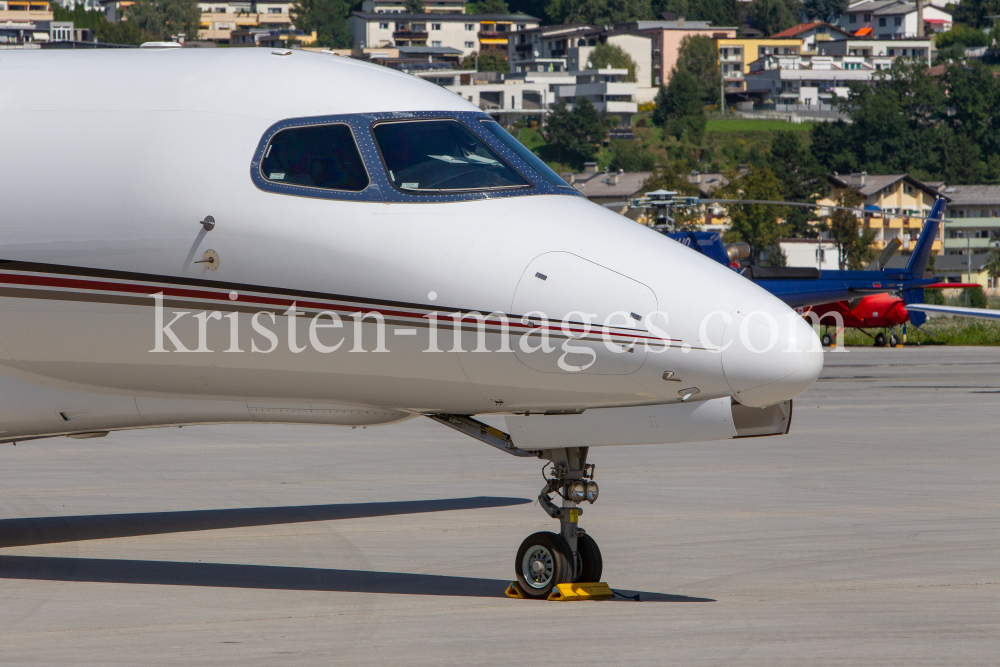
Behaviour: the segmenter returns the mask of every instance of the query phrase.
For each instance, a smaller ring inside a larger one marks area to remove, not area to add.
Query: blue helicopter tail
[[[905,305],[920,303],[924,303],[924,290],[922,289],[913,289],[902,291],[902,297]],[[912,324],[918,327],[922,326],[926,321],[926,313],[920,311],[908,310],[909,319]]]
[[[933,242],[937,237],[945,204],[945,199],[938,198],[934,204],[918,239],[906,268],[912,279],[918,279],[922,278],[932,251]]]

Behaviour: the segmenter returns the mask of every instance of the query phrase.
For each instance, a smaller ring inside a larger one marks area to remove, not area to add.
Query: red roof
[[[810,23],[803,23],[770,36],[770,39],[792,38],[801,33],[824,24],[821,22],[812,22]]]

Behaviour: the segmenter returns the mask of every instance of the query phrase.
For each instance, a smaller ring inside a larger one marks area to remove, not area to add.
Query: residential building
[[[197,2],[201,14],[201,27],[198,34],[198,39],[226,43],[231,43],[231,34],[234,30],[241,31],[238,36],[241,45],[247,45],[248,36],[252,33],[259,36],[271,31],[294,30],[291,11],[294,4],[293,0],[271,0],[256,2],[249,0],[234,0],[227,2]],[[265,38],[265,42],[272,41]]]
[[[802,39],[802,54],[809,54],[818,53],[818,47],[832,41],[839,41],[848,39],[853,35],[839,27],[823,22],[813,22],[800,24],[771,36],[772,39]]]
[[[600,31],[593,34],[595,43],[591,44],[591,36],[586,36],[587,44],[570,47],[567,51],[567,69],[571,72],[580,72],[590,68],[590,58],[597,45],[603,43],[611,44],[620,48],[632,59],[636,66],[636,85],[635,102],[651,102],[656,96],[658,88],[651,85],[652,76],[651,37],[643,34],[624,32]],[[585,38],[582,34],[578,39],[578,44]]]
[[[777,242],[786,259],[786,267],[812,267],[821,270],[839,270],[839,250],[836,242],[830,239],[816,238],[782,238]]]
[[[910,58],[926,60],[929,67],[931,63],[934,47],[933,38],[915,38],[892,40],[862,39],[852,38],[845,40],[839,40],[820,43],[818,47],[820,55],[839,56],[859,56],[875,58]]]
[[[871,80],[877,68],[868,58],[855,57],[809,56],[768,56],[751,64],[751,71],[744,79],[746,92],[759,94],[762,98],[777,104],[816,107],[822,104],[832,104],[837,97],[847,98],[851,82],[866,82]]]
[[[750,64],[764,56],[775,55],[802,55],[802,39],[718,39],[719,59],[721,74],[728,90],[739,91],[745,90],[744,81],[745,76],[750,73]]]
[[[837,203],[841,194],[849,188],[858,192],[862,198],[864,226],[875,232],[875,246],[880,250],[893,239],[899,239],[902,244],[901,250],[912,250],[924,224],[925,220],[938,196],[950,201],[950,195],[944,195],[929,185],[907,174],[873,175],[862,173],[843,175],[835,173],[828,175],[830,195],[817,201],[820,218],[829,218],[832,212],[828,207]],[[934,255],[943,253],[944,226],[942,226],[932,246]]]
[[[916,37],[922,33],[918,31],[917,5],[899,0],[857,0],[851,3],[838,21],[840,27],[859,37],[874,37],[881,40],[903,39]],[[923,7],[923,34],[950,30],[952,26],[952,15],[928,2]]]
[[[584,166],[584,172],[575,174],[563,174],[564,178],[579,192],[594,202],[622,212],[627,208],[629,199],[643,194],[643,184],[651,177],[651,172],[599,172],[596,162],[586,162]]]
[[[461,50],[464,55],[487,51],[506,53],[507,34],[535,28],[539,25],[539,19],[523,14],[411,14],[407,13],[391,14],[368,12],[354,12],[348,19],[355,49],[378,47],[405,46],[449,47]]]
[[[361,8],[361,12],[372,13],[386,13],[399,14],[408,12],[405,2],[398,0],[363,0]],[[465,0],[425,0],[423,4],[426,13],[465,14]]]
[[[691,36],[702,36],[714,39],[727,39],[736,38],[737,27],[712,27],[711,22],[699,21],[688,21],[681,19],[666,21],[635,21],[613,26],[617,30],[625,30],[646,35],[651,38],[651,68],[649,86],[656,88],[667,83],[676,63],[680,47],[684,39]],[[648,84],[640,80],[640,89]]]
[[[508,59],[512,73],[539,72],[562,72],[568,69],[567,61],[569,48],[583,46],[595,46],[598,41],[596,35],[584,36],[598,29],[593,26],[584,24],[546,26],[520,31],[515,35],[510,35],[508,41]]]
[[[316,30],[309,33],[291,28],[279,29],[271,29],[265,28],[242,28],[231,31],[229,43],[231,47],[249,47],[278,48],[285,47],[289,42],[293,42],[301,46],[311,44],[317,40]]]
[[[47,26],[53,19],[53,14],[50,3],[46,0],[0,0],[0,46],[19,46],[30,45],[36,42],[49,42],[50,34]]]
[[[565,102],[571,110],[575,103],[582,98],[588,99],[599,113],[619,116],[621,127],[630,127],[632,116],[639,110],[636,100],[637,84],[633,82],[624,82],[629,70],[622,68],[607,68],[574,72],[576,80],[573,84],[556,86],[557,102]]]
[[[944,187],[942,193],[950,199],[947,207],[944,246],[946,255],[964,255],[970,252],[974,255],[985,255],[990,248],[1000,246],[1000,185],[951,185]]]

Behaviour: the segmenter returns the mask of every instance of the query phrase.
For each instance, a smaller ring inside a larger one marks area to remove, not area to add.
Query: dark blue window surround
[[[274,124],[263,134],[251,163],[251,177],[256,187],[264,191],[303,197],[353,201],[392,202],[449,202],[547,194],[582,196],[569,186],[545,165],[522,146],[509,143],[513,140],[483,126],[492,122],[488,114],[477,112],[385,112],[369,114],[354,114],[288,119]],[[502,160],[529,184],[518,187],[467,191],[423,193],[405,191],[393,186],[373,136],[373,126],[386,121],[420,119],[457,120],[480,141]],[[267,180],[260,170],[268,146],[279,132],[293,128],[308,128],[333,124],[347,125],[351,129],[370,179],[368,186],[358,191],[317,188],[301,184]]]

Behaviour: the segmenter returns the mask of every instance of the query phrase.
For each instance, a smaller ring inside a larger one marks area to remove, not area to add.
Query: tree
[[[988,17],[1000,15],[1000,0],[963,0],[952,8],[954,22],[977,28],[983,28],[991,25],[994,20]]]
[[[675,69],[672,73],[668,87],[661,87],[655,101],[656,105],[653,114],[653,121],[679,140],[685,136],[695,142],[700,142],[707,122],[701,98],[701,90],[697,80],[688,71],[679,71]]]
[[[510,69],[509,63],[503,54],[491,51],[476,53],[463,58],[460,66],[464,69],[475,69],[482,72],[499,72],[508,73]]]
[[[728,208],[730,224],[727,240],[746,242],[750,247],[750,264],[756,264],[760,262],[761,251],[775,245],[780,233],[778,220],[784,213],[785,207],[778,205],[742,204],[731,204]],[[751,166],[747,174],[736,180],[726,188],[728,197],[737,199],[781,201],[781,184],[773,172],[765,166]]]
[[[874,231],[863,226],[861,218],[855,212],[839,208],[832,211],[829,224],[831,236],[837,245],[839,256],[839,269],[860,270],[869,264],[874,258],[873,244],[874,240]],[[837,199],[837,206],[854,209],[860,206],[862,200],[860,194],[855,190],[846,188]]]
[[[129,21],[123,21],[112,23],[106,22],[98,24],[95,31],[99,42],[105,44],[132,45],[138,46],[145,42],[158,41],[161,37],[146,32]]]
[[[352,6],[345,0],[300,0],[292,9],[292,16],[296,27],[308,33],[317,31],[317,45],[335,48],[348,48],[352,46],[352,37],[346,21]]]
[[[613,171],[621,170],[626,172],[651,171],[655,166],[655,157],[644,148],[640,140],[611,140],[610,145],[611,160],[607,166]]]
[[[804,0],[802,6],[802,10],[807,18],[814,21],[833,22],[841,15],[845,12],[848,6],[848,0]]]
[[[425,13],[425,6],[422,0],[404,0],[404,5],[408,13],[415,14],[420,14]]]
[[[709,21],[715,26],[740,26],[743,22],[745,11],[745,3],[741,0],[653,0],[652,7],[654,15],[658,18],[662,13],[669,12],[675,14],[676,16],[698,21]]]
[[[682,195],[698,197],[699,193],[698,187],[688,181],[681,173],[686,171],[686,165],[680,162],[656,166],[655,170],[644,183],[640,191],[642,193],[658,190],[664,190],[677,192]],[[700,213],[696,207],[673,208],[670,213],[673,219],[675,231],[699,231]]]
[[[752,25],[766,35],[771,35],[791,27],[798,23],[798,17],[801,10],[801,3],[797,0],[753,0],[750,5],[748,15]]]
[[[627,69],[628,73],[625,79],[626,82],[637,82],[636,64],[628,54],[620,47],[613,44],[602,43],[595,46],[588,59],[587,69],[598,69],[610,67],[618,69]]]
[[[706,36],[685,36],[682,41],[678,51],[678,56],[675,67],[678,71],[685,71],[692,75],[699,82],[701,99],[705,105],[718,104],[720,100],[721,76],[718,60],[719,54],[717,41]]]
[[[557,148],[560,163],[566,159],[576,162],[595,159],[606,132],[607,121],[596,110],[592,103],[585,96],[576,99],[572,112],[562,100],[556,104],[547,118],[544,136],[547,142]]]
[[[546,11],[553,23],[582,23],[602,25],[649,19],[653,18],[650,0],[551,0],[547,6]]]
[[[138,0],[133,5],[126,7],[124,16],[127,22],[160,40],[166,40],[175,35],[183,33],[189,39],[196,40],[201,23],[201,14],[195,0]]]
[[[995,247],[990,249],[983,267],[984,269],[993,280],[993,285],[998,287],[997,279],[1000,278],[1000,247]]]
[[[766,164],[781,182],[782,200],[793,202],[815,202],[818,194],[825,189],[825,181],[826,171],[806,148],[800,142],[796,132],[785,131],[776,134],[769,153],[766,158]],[[797,238],[815,238],[820,230],[812,224],[816,219],[813,209],[802,207],[790,207],[785,220],[786,236]]]
[[[479,0],[473,4],[473,13],[480,14],[510,14],[510,9],[506,0]]]

